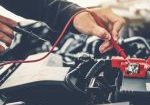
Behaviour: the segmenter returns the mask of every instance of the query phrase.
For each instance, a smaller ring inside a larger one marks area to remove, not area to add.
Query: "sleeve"
[[[0,2],[2,6],[3,6],[10,11],[18,15],[22,16],[26,18],[34,19],[40,21],[42,21],[46,23],[51,27],[54,29],[59,31],[62,30],[62,29],[71,16],[82,9],[84,9],[77,5],[70,2],[69,2],[62,0],[1,0]]]

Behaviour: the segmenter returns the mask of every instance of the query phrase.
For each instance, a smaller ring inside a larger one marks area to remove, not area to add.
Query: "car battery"
[[[146,59],[148,60],[137,58],[127,58],[125,59],[121,57],[112,57],[112,67],[119,69],[122,72],[123,76],[122,84],[120,90],[117,95],[117,101],[129,101],[135,105],[143,105],[144,102],[144,105],[148,105],[149,101],[150,103],[149,97],[150,99],[150,73],[149,68],[150,62],[150,58]],[[140,102],[138,101],[141,100]]]

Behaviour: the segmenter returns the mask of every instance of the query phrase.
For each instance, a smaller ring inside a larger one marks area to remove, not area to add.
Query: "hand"
[[[10,46],[13,38],[14,38],[13,31],[10,27],[15,27],[17,24],[18,23],[8,18],[1,16],[0,17],[0,41],[4,42],[6,45],[6,46]],[[5,49],[1,44],[0,46],[0,53],[4,52],[5,50]]]
[[[121,17],[118,16],[113,13],[111,9],[107,8],[91,8],[93,9],[89,9],[89,11],[92,11],[96,13],[99,17],[100,18],[101,18],[107,27],[108,30],[107,30],[102,27],[98,26],[91,14],[87,12],[84,12],[80,13],[74,18],[73,23],[74,27],[81,33],[89,35],[93,35],[98,37],[103,40],[105,40],[102,44],[99,49],[101,53],[104,53],[109,50],[113,47],[110,41],[111,38],[110,33],[116,41],[118,40],[120,36],[119,34],[120,30],[123,26],[125,24],[125,20]]]

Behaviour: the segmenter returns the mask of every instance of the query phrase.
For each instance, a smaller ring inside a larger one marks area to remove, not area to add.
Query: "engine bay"
[[[142,31],[146,28],[136,30],[132,30],[132,35],[130,35],[129,30],[133,29],[133,27],[125,27],[122,32],[123,35],[118,42],[120,46],[124,49],[128,57],[126,60],[121,57],[119,57],[117,52],[113,49],[102,55],[99,51],[99,47],[103,41],[96,37],[89,37],[85,35],[74,34],[70,32],[65,35],[59,44],[54,50],[52,54],[45,59],[41,61],[32,63],[16,63],[10,64],[6,66],[1,67],[0,78],[0,102],[4,105],[61,105],[59,104],[68,105],[94,105],[101,104],[103,105],[113,103],[118,103],[123,102],[122,105],[149,105],[150,103],[149,96],[150,98],[150,72],[149,74],[150,66],[150,40],[148,32]],[[0,55],[1,62],[13,60],[25,60],[36,59],[41,57],[45,55],[49,50],[54,42],[48,34],[53,34],[49,28],[45,23],[37,21],[31,24],[28,24],[22,27],[28,30],[32,30],[32,32],[38,35],[43,39],[47,39],[45,41],[38,39],[28,35],[22,34],[17,34],[11,47],[7,49],[7,51]],[[145,24],[146,27],[150,27],[150,25]],[[139,35],[135,34],[139,33]]]

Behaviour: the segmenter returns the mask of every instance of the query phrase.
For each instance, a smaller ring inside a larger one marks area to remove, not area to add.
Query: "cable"
[[[133,36],[135,37],[131,37],[123,40],[123,43],[130,43],[136,41],[142,41],[140,42],[144,43],[150,53],[150,46],[146,40],[145,38],[138,36]]]
[[[93,65],[93,66],[86,75],[85,77],[86,81],[87,79],[91,79],[93,77],[97,74],[100,74],[103,70],[102,69],[107,63],[107,61],[109,62],[109,60],[107,60],[103,60],[103,59],[99,61]]]
[[[60,41],[64,35],[67,29],[77,14],[78,15],[79,13],[86,12],[87,12],[91,14],[99,26],[103,27],[104,29],[105,27],[103,21],[103,20],[98,17],[97,14],[96,14],[93,12],[87,9],[83,9],[85,10],[82,10],[74,14],[68,21],[64,27],[61,33],[55,42],[52,47],[46,55],[38,59],[32,60],[20,60],[8,61],[4,61],[4,63],[1,63],[0,66],[2,66],[12,63],[28,63],[37,62],[42,60],[49,56],[53,51],[54,49]],[[113,46],[120,55],[124,58],[125,58],[127,57],[124,51],[116,42],[113,38],[111,34],[111,41]]]
[[[71,23],[72,21],[75,17],[77,15],[80,13],[85,12],[90,12],[86,9],[82,10],[74,14],[68,21],[63,29],[61,33],[51,48],[48,53],[44,56],[38,59],[32,60],[20,60],[8,61],[4,61],[4,63],[1,63],[0,66],[2,66],[13,63],[31,63],[40,61],[44,59],[50,55],[53,51],[54,49],[60,41],[64,35],[67,29]]]
[[[70,79],[71,81],[70,77],[72,74],[79,70],[82,66],[82,64],[83,66],[85,62],[80,63],[75,69],[74,69],[68,73],[67,74],[65,77],[66,82],[71,86],[71,88],[76,90],[77,91],[82,93],[86,95],[86,92],[82,90],[71,82]]]
[[[114,39],[112,35],[111,36],[111,42],[113,46],[116,50],[118,53],[119,54],[124,58],[128,57],[127,56],[124,51],[124,49],[120,47]],[[104,25],[104,23],[102,19],[97,16],[97,14],[91,11],[92,12],[90,12],[93,17],[99,26],[103,27],[103,28],[107,29]]]
[[[48,42],[48,40],[44,39],[39,36],[35,34],[31,31],[29,31],[23,28],[18,24],[16,27],[11,27],[13,30],[19,33],[20,33],[32,36],[32,37],[36,38],[45,42]]]

